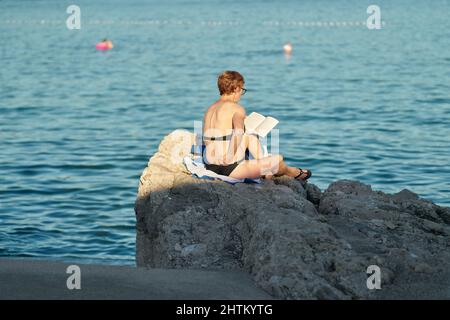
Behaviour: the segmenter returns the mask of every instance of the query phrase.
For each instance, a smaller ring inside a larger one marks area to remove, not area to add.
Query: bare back
[[[209,137],[219,137],[231,135],[233,131],[233,117],[235,113],[244,110],[241,106],[232,102],[227,102],[217,101],[209,107],[206,112],[204,118],[203,135]],[[205,140],[206,151],[205,154],[206,159],[210,164],[227,165],[226,158],[225,160],[230,144],[230,140],[223,141],[221,140],[215,140],[213,141]]]

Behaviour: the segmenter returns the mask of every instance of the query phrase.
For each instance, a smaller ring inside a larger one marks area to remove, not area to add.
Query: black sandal
[[[295,178],[295,179],[305,181],[310,178],[312,174],[310,170],[306,169],[297,168],[301,171],[300,172]],[[308,175],[304,178],[298,178],[303,175],[305,174]]]

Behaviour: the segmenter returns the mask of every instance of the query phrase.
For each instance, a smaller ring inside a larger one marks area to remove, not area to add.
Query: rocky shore
[[[312,183],[305,184],[288,177],[265,180],[260,184],[229,184],[219,181],[200,179],[190,176],[182,163],[183,156],[189,155],[194,135],[188,131],[176,130],[164,138],[141,175],[135,209],[137,222],[136,265],[154,268],[170,268],[245,271],[252,277],[257,286],[275,298],[288,299],[414,299],[419,298],[450,299],[450,208],[442,207],[419,197],[414,193],[406,189],[394,194],[388,194],[357,181],[341,180],[333,182],[323,192]],[[380,267],[381,289],[369,289],[367,285],[367,268],[372,265]]]

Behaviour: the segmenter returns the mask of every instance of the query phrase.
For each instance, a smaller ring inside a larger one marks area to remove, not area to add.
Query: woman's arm
[[[228,163],[236,161],[235,156],[238,152],[239,148],[244,149],[242,151],[245,155],[245,150],[245,146],[242,146],[244,135],[244,120],[246,116],[245,110],[242,106],[238,106],[236,111],[233,115],[232,122],[233,129],[230,143],[227,154],[227,161]]]

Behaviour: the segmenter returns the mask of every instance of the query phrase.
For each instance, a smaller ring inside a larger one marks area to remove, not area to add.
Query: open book
[[[250,115],[245,118],[244,123],[246,132],[255,133],[264,138],[279,122],[278,120],[272,117],[266,117],[253,111]]]

